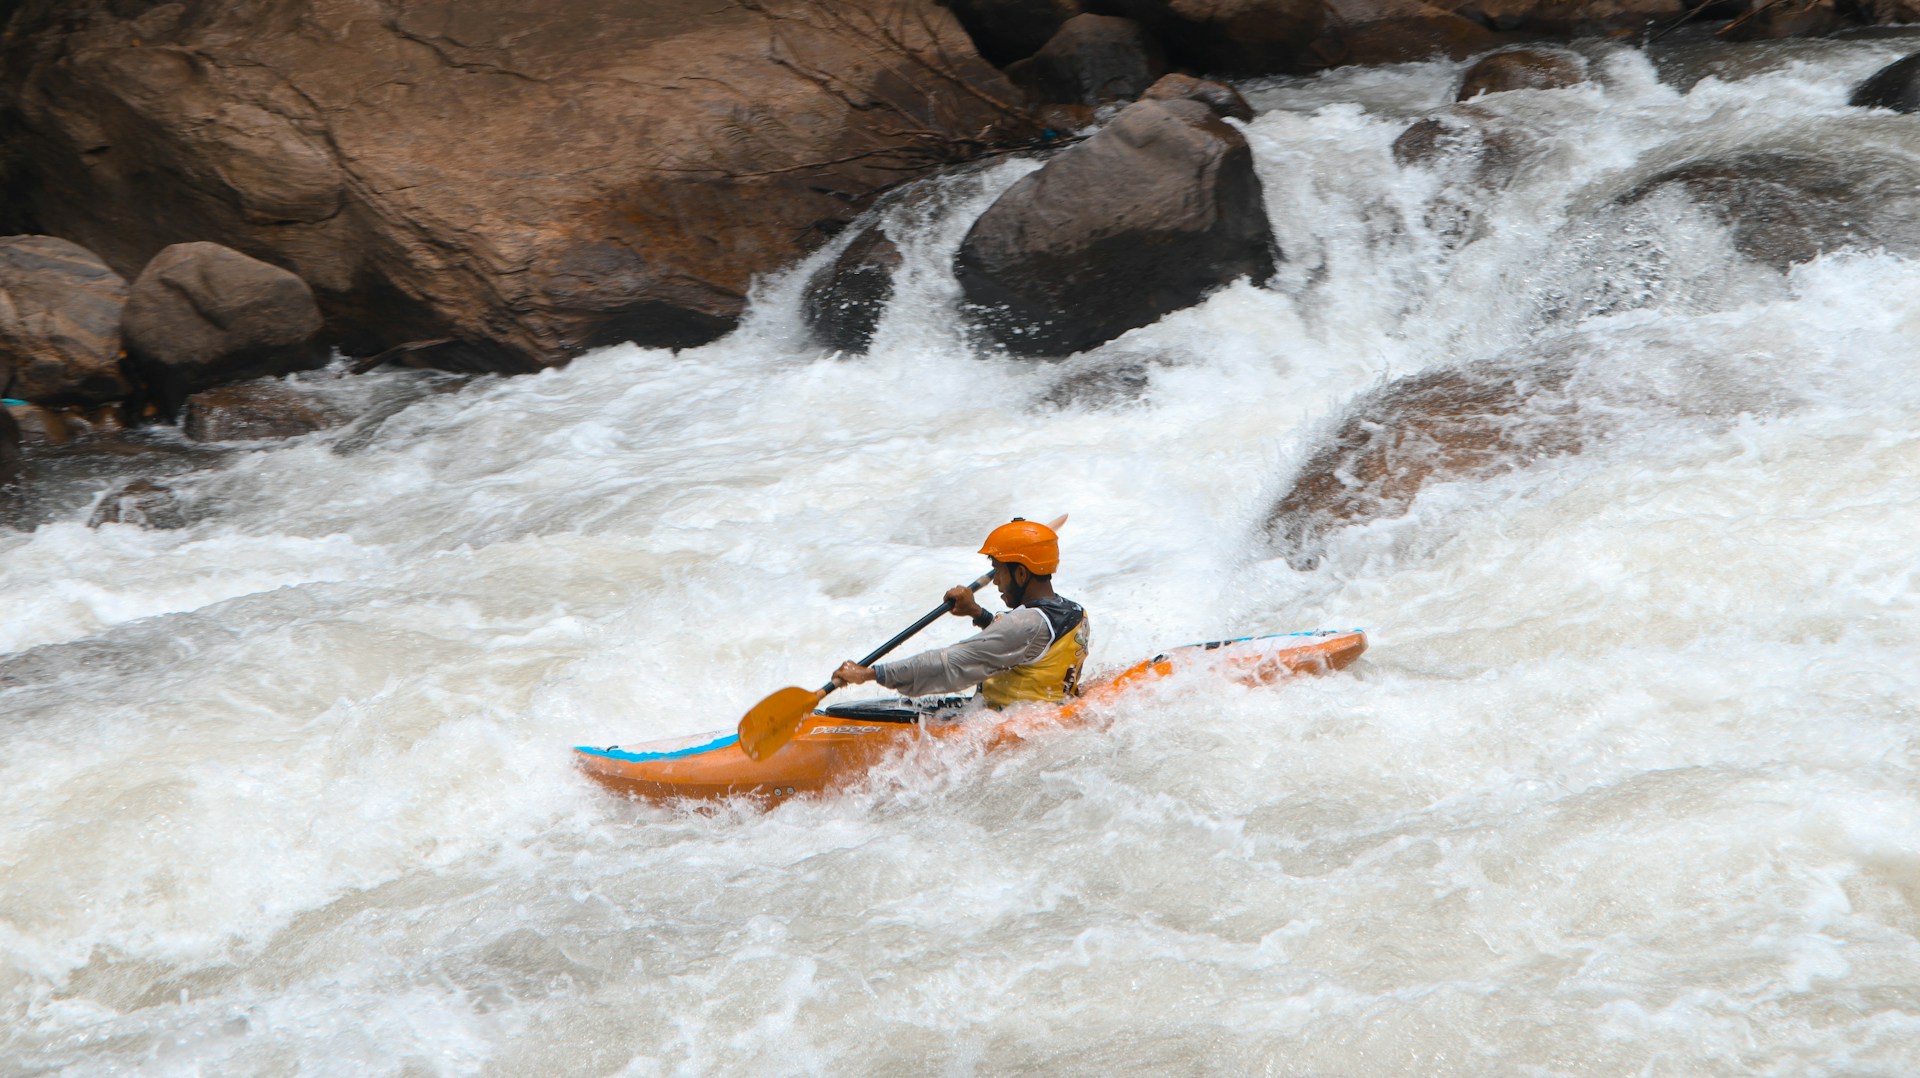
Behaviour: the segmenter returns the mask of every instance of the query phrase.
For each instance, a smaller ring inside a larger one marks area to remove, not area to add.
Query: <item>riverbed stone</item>
[[[257,381],[209,389],[189,396],[181,409],[181,430],[190,440],[208,442],[241,441],[291,438],[337,426],[343,419],[331,410],[321,406],[309,395],[278,381]]]
[[[164,416],[174,416],[189,395],[227,382],[316,368],[327,363],[328,351],[320,342],[321,316],[310,288],[288,271],[212,243],[186,243],[166,248],[143,270],[131,288],[123,320],[129,368]]]
[[[1584,60],[1575,54],[1554,50],[1529,48],[1508,50],[1485,56],[1466,70],[1455,101],[1465,102],[1484,94],[1526,89],[1545,90],[1574,86],[1586,80]]]
[[[1265,527],[1278,549],[1297,569],[1317,565],[1327,534],[1341,528],[1404,515],[1423,488],[1440,481],[1490,478],[1545,458],[1580,452],[1586,436],[1574,418],[1579,404],[1565,392],[1573,369],[1566,363],[1490,361],[1400,378],[1355,401],[1328,442],[1310,456],[1269,513]]]
[[[1123,17],[1083,14],[1068,19],[1038,52],[1007,67],[1007,75],[1036,102],[1092,105],[1136,100],[1165,70],[1165,60],[1158,43],[1147,36],[1138,23]]]
[[[49,406],[92,405],[123,399],[132,388],[121,370],[120,321],[128,290],[127,282],[90,251],[67,240],[41,235],[0,236],[0,394]]]
[[[1920,51],[1885,66],[1860,84],[1850,98],[1849,104],[1855,107],[1882,108],[1904,113],[1920,112]]]
[[[836,259],[816,272],[806,288],[802,305],[803,317],[816,336],[830,348],[854,354],[864,353],[894,291],[893,277],[903,263],[899,249],[876,223],[861,230]]]
[[[106,524],[124,524],[159,530],[171,530],[185,527],[191,522],[187,499],[176,488],[162,481],[140,478],[123,483],[107,493],[96,507],[88,521],[88,527],[99,527]]]
[[[1276,254],[1249,148],[1243,136],[1198,101],[1137,101],[1097,134],[1061,153],[1014,184],[977,220],[961,244],[954,265],[973,323],[988,340],[1018,355],[1061,355],[1084,350],[1197,302],[1221,286],[1244,276],[1262,284],[1272,275]]]

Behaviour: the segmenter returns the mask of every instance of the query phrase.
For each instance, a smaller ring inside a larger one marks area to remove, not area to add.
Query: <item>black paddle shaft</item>
[[[869,666],[921,631],[936,620],[952,611],[955,600],[949,599],[859,661],[857,665],[865,667]],[[993,578],[993,572],[988,572],[968,585],[969,590],[976,592]],[[831,679],[821,691],[824,695],[837,687]]]

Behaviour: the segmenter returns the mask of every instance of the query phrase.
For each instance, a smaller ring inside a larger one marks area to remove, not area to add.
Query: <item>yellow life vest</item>
[[[1088,620],[1084,615],[1072,631],[1060,637],[1036,660],[988,678],[981,684],[980,693],[990,707],[997,710],[1021,701],[1059,702],[1079,693],[1079,678],[1088,649]]]

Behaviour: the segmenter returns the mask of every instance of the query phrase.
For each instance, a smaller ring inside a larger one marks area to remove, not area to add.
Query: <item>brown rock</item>
[[[1463,166],[1475,182],[1490,187],[1505,183],[1533,148],[1532,142],[1518,126],[1492,111],[1470,105],[1457,105],[1444,108],[1413,124],[1394,141],[1391,153],[1401,167],[1451,168]]]
[[[0,113],[20,118],[10,137],[21,158],[19,215],[86,244],[128,274],[170,244],[207,239],[290,269],[315,288],[333,334],[356,356],[428,338],[470,341],[462,362],[525,371],[619,339],[683,347],[715,338],[736,323],[752,277],[789,265],[859,213],[866,198],[906,177],[1032,137],[1018,92],[978,56],[951,14],[927,0],[279,0],[256,4],[196,0],[150,8],[120,0],[20,0],[0,50]]]
[[[902,263],[900,251],[877,225],[869,225],[858,234],[834,261],[817,272],[807,286],[802,309],[807,324],[828,347],[855,354],[866,352],[879,320],[893,294],[893,276]]]
[[[130,370],[164,415],[173,416],[189,394],[227,382],[324,366],[328,355],[317,339],[322,321],[311,290],[292,273],[211,243],[188,243],[166,248],[143,270],[130,289],[123,325]]]
[[[1734,20],[1721,30],[1717,36],[1729,41],[1752,41],[1799,37],[1821,36],[1835,31],[1855,21],[1852,17],[1859,7],[1855,0],[1847,0],[1844,8],[1839,0],[1783,0],[1777,3],[1766,3],[1760,0],[1748,14]]]
[[[28,404],[6,406],[4,410],[9,412],[18,425],[23,445],[36,448],[62,445],[97,434],[125,429],[117,406],[107,406],[89,409],[76,407],[52,408]]]
[[[1254,114],[1250,105],[1237,89],[1225,83],[1172,72],[1160,78],[1141,95],[1143,100],[1192,100],[1201,102],[1213,110],[1218,116],[1247,122],[1252,120]]]
[[[1165,70],[1165,61],[1158,44],[1147,37],[1133,20],[1118,17],[1084,14],[1069,19],[1038,52],[1007,67],[1007,75],[1037,103],[1096,104],[1136,100]]]
[[[220,387],[194,394],[186,399],[181,414],[183,434],[193,441],[235,441],[290,438],[339,425],[340,418],[329,410],[316,406],[311,398],[279,382],[265,381]]]
[[[1463,102],[1484,94],[1524,89],[1554,89],[1574,86],[1586,80],[1584,60],[1574,54],[1540,49],[1515,49],[1489,55],[1472,65],[1465,74],[1455,100]]]
[[[106,494],[95,509],[88,522],[88,527],[99,527],[105,524],[126,524],[155,529],[167,530],[185,527],[191,522],[187,500],[180,492],[167,484],[147,479],[138,479],[126,483]]]
[[[1262,283],[1271,275],[1276,255],[1249,149],[1242,135],[1196,101],[1140,101],[1128,107],[1108,126],[1015,183],[975,222],[956,255],[955,271],[976,323],[991,339],[1020,355],[1058,355],[1084,350],[1196,302],[1214,289],[1243,276]]]
[[[0,237],[0,393],[46,405],[96,404],[123,399],[131,389],[121,370],[120,318],[127,294],[127,283],[90,252],[68,241],[48,236]],[[4,371],[12,370],[10,386]]]
[[[1579,452],[1586,436],[1573,418],[1577,403],[1564,393],[1572,368],[1560,363],[1521,365],[1492,362],[1405,377],[1360,399],[1335,431],[1332,443],[1313,454],[1268,516],[1267,530],[1293,565],[1303,569],[1316,565],[1325,535],[1341,527],[1403,515],[1424,486],[1437,481],[1489,478],[1546,457]]]

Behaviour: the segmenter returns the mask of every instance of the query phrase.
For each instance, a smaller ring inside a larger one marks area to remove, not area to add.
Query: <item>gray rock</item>
[[[1206,105],[1222,118],[1250,121],[1254,114],[1250,105],[1237,89],[1225,83],[1172,72],[1162,77],[1152,84],[1140,97],[1144,100],[1195,100]]]
[[[834,261],[817,272],[808,285],[803,300],[802,315],[816,336],[828,346],[849,353],[865,353],[875,328],[893,294],[893,276],[902,263],[899,250],[877,225],[869,225],[857,235]]]
[[[974,223],[956,255],[955,270],[976,325],[989,339],[1020,355],[1058,355],[1085,350],[1188,305],[1241,276],[1262,284],[1273,272],[1276,253],[1247,142],[1206,106],[1194,101],[1141,101],[1126,108],[1113,123],[1014,184]]]
[[[128,291],[127,282],[90,251],[71,242],[51,236],[24,235],[0,238],[0,391],[8,396],[54,406],[100,404],[125,398],[131,388],[121,369],[120,321]]]
[[[123,323],[130,371],[163,414],[172,417],[190,394],[224,383],[315,368],[326,364],[327,352],[318,339],[322,319],[310,288],[294,274],[213,243],[186,243],[164,249],[137,277],[130,292]]]

